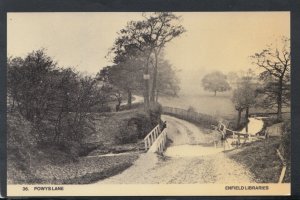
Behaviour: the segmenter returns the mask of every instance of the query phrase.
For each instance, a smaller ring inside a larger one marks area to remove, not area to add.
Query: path
[[[142,96],[135,95],[131,96],[133,97],[133,101],[131,103],[133,104],[138,103],[142,103],[144,100]],[[122,106],[127,105],[127,102],[122,102],[121,104]]]
[[[248,170],[234,161],[230,159],[219,149],[209,146],[201,146],[196,144],[210,143],[217,138],[209,134],[204,133],[195,125],[183,120],[168,116],[163,116],[163,120],[168,121],[168,136],[173,142],[164,154],[167,156],[160,156],[150,153],[141,155],[134,165],[120,174],[98,182],[97,184],[139,184],[156,184],[160,183],[183,184],[206,183],[246,183],[253,182],[250,174]]]

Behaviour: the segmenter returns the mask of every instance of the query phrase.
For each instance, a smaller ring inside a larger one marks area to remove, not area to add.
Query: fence
[[[166,114],[174,116],[188,121],[194,122],[199,124],[205,128],[211,128],[211,125],[217,125],[218,123],[218,122],[214,117],[209,115],[196,112],[192,111],[188,111],[183,109],[170,107],[165,107],[164,105],[163,110],[163,114]]]
[[[152,145],[160,134],[161,133],[160,126],[158,125],[151,131],[150,131],[144,139],[145,147],[145,151],[147,151]]]

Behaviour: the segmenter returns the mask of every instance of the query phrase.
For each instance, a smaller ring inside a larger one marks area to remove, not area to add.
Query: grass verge
[[[256,141],[250,144],[248,144],[239,149],[237,149],[227,152],[227,154],[229,157],[245,166],[252,172],[257,183],[277,183],[283,166],[280,159],[277,154],[276,151],[280,144],[280,137],[270,137],[269,139]],[[290,166],[288,165],[286,174],[284,182],[290,182]]]
[[[140,111],[134,110],[117,113],[111,113],[100,115],[94,113],[94,121],[96,128],[95,134],[85,138],[93,143],[85,143],[73,147],[76,151],[82,151],[82,149],[86,149],[85,153],[71,155],[63,146],[56,144],[49,143],[48,145],[37,143],[37,138],[32,135],[32,128],[31,124],[18,114],[9,114],[7,123],[8,125],[8,184],[85,184],[92,183],[119,173],[131,166],[138,157],[141,144],[139,142],[127,144],[119,144],[115,137],[120,134],[120,130],[128,125],[128,121],[135,116]],[[100,156],[106,153],[118,153],[121,152],[127,152],[126,154],[111,156]],[[86,148],[90,146],[94,148]]]
[[[61,164],[57,164],[49,163],[45,160],[38,160],[32,161],[32,167],[28,170],[16,171],[9,171],[10,180],[8,180],[10,184],[90,184],[109,177],[120,173],[132,165],[134,161],[138,158],[138,153],[129,153],[131,154],[117,155],[119,156],[95,157],[81,157],[78,161],[74,162],[69,162]],[[15,174],[11,174],[10,172],[12,172]]]

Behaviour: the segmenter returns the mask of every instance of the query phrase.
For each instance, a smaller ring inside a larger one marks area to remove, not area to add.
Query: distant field
[[[203,113],[215,116],[231,116],[236,115],[236,112],[230,98],[230,94],[222,94],[215,96],[214,96],[210,94],[196,94],[194,95],[181,95],[178,97],[163,97],[159,98],[159,102],[164,106],[177,107],[177,108],[188,109],[190,105],[191,106],[195,108],[197,112]]]
[[[229,92],[224,93],[220,93],[216,96],[214,96],[210,93],[205,93],[199,94],[192,94],[188,95],[186,94],[182,94],[177,97],[160,97],[159,102],[164,106],[175,107],[184,109],[188,109],[190,105],[195,108],[197,112],[208,114],[213,116],[217,116],[229,118],[236,117],[237,113],[231,100],[231,93]],[[265,109],[256,107],[258,108],[250,108],[250,113],[275,113],[277,108],[271,109]],[[290,112],[290,108],[282,108],[282,112]],[[289,113],[285,113],[284,115],[290,115]]]

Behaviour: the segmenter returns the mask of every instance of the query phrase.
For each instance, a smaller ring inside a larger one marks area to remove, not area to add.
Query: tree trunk
[[[242,111],[243,110],[239,109],[238,112],[237,126],[236,128],[238,129],[240,124],[241,119],[241,115]]]
[[[130,89],[127,90],[128,95],[128,99],[127,103],[129,110],[131,108],[132,102],[132,93]]]
[[[158,96],[159,92],[157,90],[156,92],[156,103],[158,103]]]
[[[149,106],[149,79],[144,79],[145,88],[144,93],[144,106],[146,111],[148,110]],[[146,65],[144,72],[145,75],[148,75],[149,73],[149,63],[150,55],[152,54],[149,54],[147,58]]]
[[[246,110],[245,115],[245,119],[248,120],[249,116],[249,107],[247,107]],[[246,133],[248,133],[248,121],[245,128],[246,128]]]
[[[283,78],[280,78],[279,81],[279,87],[277,99],[277,120],[282,120],[282,92],[283,82]]]
[[[249,107],[247,107],[246,109],[245,116],[246,121],[249,117]]]
[[[118,104],[116,106],[116,111],[117,113],[120,109],[121,103],[122,103],[122,99],[118,97],[117,98]]]
[[[216,96],[217,92],[218,91],[214,91],[214,96]]]
[[[157,78],[158,62],[158,53],[155,53],[155,65],[153,69],[153,80],[151,93],[150,98],[150,102],[154,102],[155,100],[155,94],[156,88]]]

